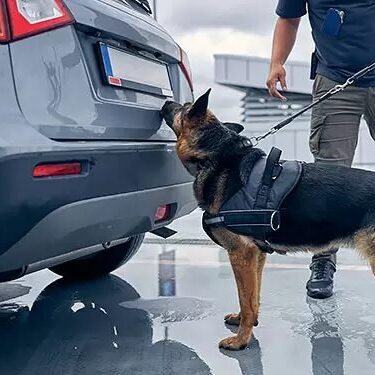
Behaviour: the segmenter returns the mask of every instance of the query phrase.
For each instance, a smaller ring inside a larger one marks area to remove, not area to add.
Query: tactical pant
[[[375,87],[365,88],[350,86],[344,91],[318,105],[312,110],[310,142],[310,148],[316,162],[344,165],[350,167],[352,164],[356,148],[358,142],[359,128],[362,116],[365,118],[372,138],[375,140]],[[313,88],[313,97],[315,99],[323,95],[338,83],[320,75],[318,75],[315,80]],[[339,249],[334,249],[323,256],[330,256],[331,260],[336,262],[336,254]],[[318,255],[314,258],[322,256]]]

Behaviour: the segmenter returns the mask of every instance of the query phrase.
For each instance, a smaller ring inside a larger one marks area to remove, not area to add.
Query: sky
[[[157,13],[159,22],[169,31],[174,38],[189,55],[194,75],[194,81],[195,95],[198,96],[209,88],[213,88],[210,106],[222,121],[241,121],[240,100],[243,94],[231,89],[218,85],[214,83],[214,54],[226,53],[264,57],[270,57],[271,52],[273,28],[276,20],[275,9],[277,0],[157,0]],[[308,22],[305,18],[302,23],[295,48],[291,56],[291,60],[309,61],[313,47]],[[267,77],[263,77],[265,82]]]

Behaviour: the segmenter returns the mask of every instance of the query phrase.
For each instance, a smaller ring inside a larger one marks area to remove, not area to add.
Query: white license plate
[[[148,92],[154,94],[166,97],[172,97],[173,95],[168,68],[166,64],[149,59],[137,56],[109,46],[100,42],[100,49],[104,70],[108,84],[122,87],[138,91]]]

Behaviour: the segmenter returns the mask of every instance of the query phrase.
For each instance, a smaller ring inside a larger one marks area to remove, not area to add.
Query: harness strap
[[[275,232],[280,229],[281,221],[280,211],[272,210],[243,210],[239,211],[224,211],[217,215],[209,215],[206,211],[203,216],[203,228],[212,240],[213,238],[209,228],[223,226],[231,230],[236,233],[241,234],[241,230],[247,227],[251,227],[254,237],[265,241],[267,238],[270,232]]]
[[[210,217],[206,215],[205,220],[205,224],[210,225],[224,225],[228,227],[243,227],[248,226],[255,227],[270,227],[273,231],[277,231],[280,227],[280,212],[273,210],[243,210],[239,211],[222,211],[218,216],[214,216]]]
[[[264,238],[265,233],[269,227],[274,231],[277,231],[280,227],[280,212],[272,210],[252,210],[250,211],[225,211],[220,213],[220,215],[211,215],[206,212],[204,212],[202,219],[202,225],[205,232],[216,244],[221,245],[212,234],[211,227],[225,226],[226,227],[234,232],[238,229],[245,226],[251,226],[256,233],[258,227],[259,234],[259,238]],[[255,239],[255,242],[262,252],[271,254],[275,251],[263,240],[259,241]]]
[[[277,175],[273,172],[275,172],[275,167],[281,167],[279,164],[280,158],[282,154],[282,152],[280,149],[273,147],[270,152],[269,156],[268,156],[266,165],[262,180],[263,185],[272,186],[273,184],[275,179],[279,175],[281,171],[277,170]]]
[[[204,212],[202,218],[202,226],[205,232],[210,238],[210,239],[218,245],[221,246],[221,245],[216,239],[213,235],[210,228],[214,224],[207,224],[206,221],[213,217],[206,212]]]
[[[267,159],[266,165],[262,179],[262,183],[257,193],[256,200],[254,208],[259,209],[266,208],[269,200],[269,195],[272,187],[275,181],[282,171],[282,167],[279,163],[282,151],[274,147],[273,147]]]

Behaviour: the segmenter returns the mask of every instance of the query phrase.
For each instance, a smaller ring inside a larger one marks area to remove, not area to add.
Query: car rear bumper
[[[196,207],[193,195],[191,177],[185,172],[176,156],[173,144],[144,144],[115,146],[101,148],[78,147],[68,150],[12,155],[0,160],[0,273],[20,268],[44,260],[109,241],[149,231],[168,224],[176,218],[186,215]],[[78,161],[87,166],[84,173],[78,176],[37,179],[32,177],[33,168],[40,163],[69,162]],[[158,206],[172,203],[174,209],[169,221],[158,225],[154,224],[154,217]]]

